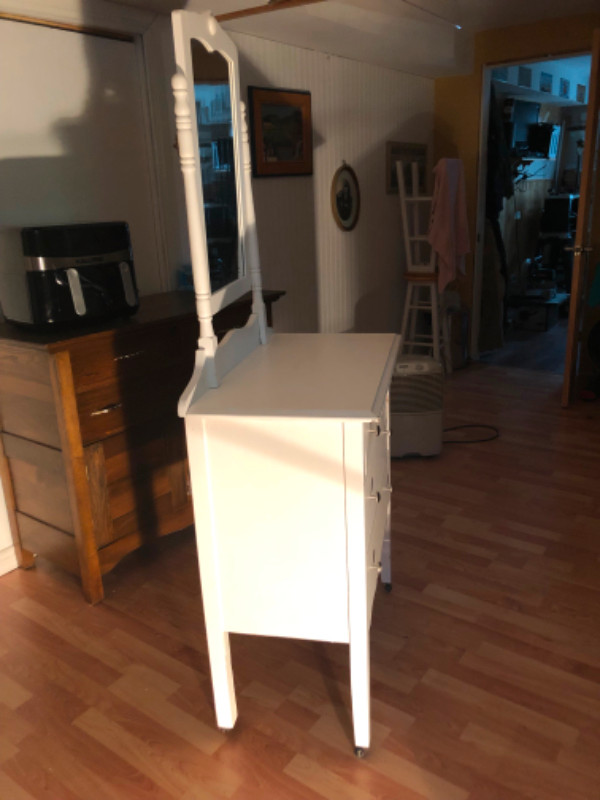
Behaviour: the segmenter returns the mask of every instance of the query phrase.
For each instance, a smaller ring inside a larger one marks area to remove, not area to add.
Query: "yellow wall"
[[[475,238],[482,79],[485,65],[558,57],[591,50],[593,29],[600,26],[600,14],[589,14],[488,31],[475,35],[473,74],[437,79],[435,84],[434,156],[436,160],[441,157],[459,157],[464,163],[472,253],[467,258],[465,278],[459,279],[459,289],[464,303],[470,307],[472,303],[472,281]]]

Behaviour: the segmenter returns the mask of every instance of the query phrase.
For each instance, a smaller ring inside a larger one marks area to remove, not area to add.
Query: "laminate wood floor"
[[[519,329],[508,330],[505,334],[504,346],[498,350],[483,354],[482,361],[488,364],[507,367],[516,367],[529,370],[551,372],[563,375],[565,363],[568,319],[561,319],[547,331],[540,331],[536,332]]]
[[[559,376],[486,366],[464,369],[449,378],[446,396],[446,424],[476,423],[498,425],[501,438],[485,444],[447,444],[439,458],[393,461],[393,592],[376,596],[372,629],[372,748],[364,761],[352,754],[346,646],[235,636],[232,645],[240,717],[235,730],[225,735],[215,728],[193,537],[189,531],[162,541],[151,554],[131,556],[106,578],[107,600],[96,608],[85,605],[75,580],[42,562],[31,572],[15,571],[0,579],[0,794],[1,800],[323,800],[599,800],[600,789],[600,403],[559,410]]]

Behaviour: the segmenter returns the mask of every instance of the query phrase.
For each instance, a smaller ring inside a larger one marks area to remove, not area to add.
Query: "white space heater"
[[[429,456],[438,455],[442,448],[443,420],[443,388],[444,372],[440,362],[432,358],[413,355],[401,355],[395,367],[390,390],[391,436],[391,456],[397,458],[411,456]]]

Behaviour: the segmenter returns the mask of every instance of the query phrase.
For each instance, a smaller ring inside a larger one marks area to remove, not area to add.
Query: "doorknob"
[[[565,247],[564,250],[568,252],[572,252],[576,255],[581,255],[585,253],[590,253],[594,249],[590,247],[574,246],[575,247]]]

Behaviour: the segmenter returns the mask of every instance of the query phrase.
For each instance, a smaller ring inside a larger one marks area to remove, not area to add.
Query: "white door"
[[[125,220],[130,225],[136,274],[141,294],[150,294],[169,288],[156,214],[150,161],[148,127],[145,120],[143,72],[135,43],[7,20],[0,21],[0,224],[19,226]]]

